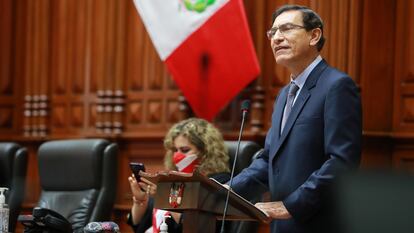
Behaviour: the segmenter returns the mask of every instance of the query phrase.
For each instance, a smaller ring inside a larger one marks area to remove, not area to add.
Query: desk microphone
[[[229,184],[229,188],[227,191],[226,199],[224,209],[221,227],[220,233],[224,233],[224,227],[225,219],[227,211],[229,198],[230,192],[232,185],[235,167],[237,161],[239,150],[241,139],[242,134],[246,117],[249,111],[250,105],[250,101],[248,100],[244,100],[241,105],[242,119],[242,120],[238,137],[236,150],[232,167],[230,179]]]

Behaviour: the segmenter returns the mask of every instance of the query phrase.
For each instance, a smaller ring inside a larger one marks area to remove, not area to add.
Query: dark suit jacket
[[[281,90],[275,102],[272,118],[272,125],[267,134],[264,151],[260,158],[254,161],[251,166],[240,173],[233,181],[233,189],[248,198],[254,195],[261,195],[257,191],[260,185],[265,185],[271,193],[271,201],[282,201],[293,218],[286,220],[277,220],[272,222],[272,232],[282,233],[289,232],[331,232],[330,205],[327,201],[330,197],[328,191],[335,177],[340,173],[358,167],[360,161],[362,130],[362,114],[360,98],[358,90],[352,79],[348,75],[329,66],[323,59],[310,74],[296,100],[284,130],[280,136],[280,126],[288,90],[287,86]]]

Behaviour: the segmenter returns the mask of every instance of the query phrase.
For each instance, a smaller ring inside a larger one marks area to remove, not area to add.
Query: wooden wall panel
[[[114,82],[113,87],[114,91],[113,106],[113,134],[119,135],[123,132],[124,128],[124,117],[126,92],[125,87],[125,74],[126,72],[125,67],[126,53],[128,49],[124,47],[126,38],[126,32],[127,10],[127,1],[120,1],[116,12],[117,17],[116,20],[116,24],[115,28],[116,32],[115,45],[115,76],[113,79]]]
[[[0,105],[0,132],[5,132],[12,133],[14,129],[15,119],[16,114],[14,109],[15,99],[16,93],[14,88],[15,84],[13,77],[13,60],[9,58],[12,56],[13,42],[13,30],[12,23],[14,11],[13,1],[2,1],[0,4],[0,34],[3,36],[0,36]]]
[[[67,92],[67,85],[65,76],[66,74],[66,67],[65,65],[67,60],[66,56],[67,52],[67,28],[68,23],[67,16],[67,10],[66,1],[62,0],[63,1],[52,1],[51,9],[51,47],[60,49],[52,49],[50,55],[50,61],[51,67],[50,71],[51,81],[51,93],[56,96],[63,95]]]
[[[166,100],[166,108],[165,113],[166,121],[169,122],[178,122],[179,120],[184,118],[183,115],[182,113],[181,115],[181,104],[176,100],[178,99],[173,97]]]
[[[66,111],[66,107],[63,105],[58,104],[54,104],[53,106],[53,110],[51,113],[51,120],[52,124],[51,125],[56,132],[63,131],[67,126],[67,120],[68,112]]]
[[[396,2],[396,9],[397,13],[396,18],[395,32],[394,73],[394,85],[393,118],[392,127],[394,136],[397,140],[393,154],[393,166],[400,170],[405,170],[414,173],[414,87],[414,32],[412,22],[414,22],[414,3],[411,1],[404,0]]]
[[[347,68],[347,72],[360,86],[361,82],[361,75],[360,71],[361,61],[361,47],[362,39],[360,36],[362,31],[361,22],[363,17],[362,12],[363,5],[361,4],[359,0],[350,0],[350,12],[348,16],[349,20],[348,28],[349,32],[347,38],[348,51]]]
[[[395,53],[395,63],[394,114],[394,118],[393,127],[397,134],[410,135],[410,137],[414,138],[414,67],[414,30],[412,24],[414,20],[414,3],[411,1],[399,1],[397,5],[397,9],[399,13],[397,17]]]
[[[375,136],[371,135],[365,135],[363,138],[363,143],[361,163],[361,169],[380,170],[384,170],[391,169],[393,164],[392,159],[392,155],[394,144],[393,140],[391,140],[391,137],[385,137],[382,135]]]
[[[104,28],[105,30],[104,37],[106,38],[104,48],[104,59],[103,88],[108,96],[112,96],[113,92],[113,87],[115,76],[115,38],[116,36],[115,23],[117,19],[116,16],[116,8],[118,5],[116,1],[105,1],[102,3],[106,5],[106,10],[105,8],[106,13],[105,18],[103,22],[105,26]],[[101,2],[103,1],[98,1]]]
[[[221,122],[220,127],[224,129],[233,129],[240,124],[240,115],[239,111],[241,99],[251,99],[251,107],[250,116],[247,122],[250,133],[255,134],[259,134],[264,126],[263,119],[265,108],[265,100],[263,84],[263,69],[260,75],[246,88],[242,94],[234,99],[222,112],[218,118],[217,122]],[[265,11],[266,3],[265,1],[244,0],[244,5],[249,26],[258,60],[261,67],[263,67],[264,61],[264,53],[263,55],[264,48],[268,47],[267,39],[262,35],[265,35],[267,29],[267,25],[263,16]]]
[[[1,104],[0,107],[0,130],[4,132],[10,131],[11,128],[12,130],[13,124],[13,120],[14,112],[13,107],[15,106],[8,104]]]
[[[27,37],[27,16],[28,18],[27,10],[29,10],[25,7],[25,1],[12,1],[14,5],[14,9],[11,11],[14,13],[13,18],[11,21],[13,29],[12,37],[13,37],[12,53],[9,58],[12,63],[13,64],[11,68],[13,72],[12,75],[14,84],[15,96],[14,94],[15,99],[9,103],[13,103],[15,112],[13,122],[14,120],[15,126],[14,135],[25,136],[25,132],[28,132],[26,126],[28,126],[27,122],[27,118],[23,117],[28,113],[29,106],[25,103],[25,96],[24,92],[27,84],[22,81],[26,72],[25,70],[26,52],[27,49],[25,41]],[[1,51],[7,51],[6,49]],[[8,136],[10,137],[10,133]]]
[[[91,41],[94,41],[91,45],[92,49],[91,60],[91,77],[90,82],[91,86],[96,87],[97,107],[96,128],[98,133],[103,133],[105,128],[105,124],[108,119],[108,115],[106,112],[105,106],[106,95],[112,94],[106,90],[106,85],[107,77],[105,73],[106,49],[105,49],[107,37],[106,36],[106,26],[108,18],[107,16],[108,12],[107,7],[107,1],[92,1],[91,8],[92,6],[92,32]],[[109,129],[110,125],[106,125],[108,129]]]
[[[412,142],[408,144],[410,145],[400,146],[394,152],[393,161],[393,167],[399,170],[400,170],[414,174],[414,147],[412,143]]]
[[[144,26],[138,16],[137,11],[134,6],[132,1],[128,1],[127,24],[126,42],[127,44],[125,47],[130,51],[126,56],[126,88],[127,92],[138,92],[143,89],[143,81],[142,72],[144,64],[143,63],[144,59],[142,55],[144,46],[144,41],[149,39],[146,33]]]
[[[24,43],[27,49],[23,52],[25,57],[23,66],[25,72],[21,81],[25,84],[24,88],[25,98],[25,118],[24,135],[31,137],[44,137],[47,133],[47,125],[43,123],[46,122],[47,113],[45,113],[45,108],[43,105],[47,104],[47,97],[46,92],[48,89],[48,73],[49,39],[49,1],[45,0],[41,0],[35,2],[29,1],[26,5],[22,5],[23,8],[26,8],[27,18],[25,18],[27,27],[27,32]]]
[[[57,63],[51,67],[51,71],[54,75],[51,77],[52,91],[50,95],[52,122],[57,121],[61,128],[51,128],[51,134],[60,135],[61,137],[65,135],[76,135],[84,132],[84,115],[77,115],[87,111],[79,110],[77,106],[84,106],[83,98],[86,86],[85,81],[86,72],[85,63],[87,46],[86,35],[87,29],[85,23],[86,13],[88,9],[85,1],[55,1],[51,4],[52,11],[52,15],[53,19],[52,24],[53,29],[51,36],[52,43],[51,52],[52,56],[58,58],[56,61],[52,58],[51,63]],[[62,126],[61,120],[64,121]]]
[[[362,14],[362,8],[363,2],[354,0],[350,1],[328,1],[311,1],[310,6],[317,11],[324,20],[325,26],[324,32],[326,40],[326,43],[322,52],[323,57],[333,66],[347,73],[359,84],[359,65],[361,60],[359,53],[361,40],[360,33],[361,29],[360,25]],[[337,55],[341,53],[341,57]]]
[[[130,101],[128,105],[129,106],[127,114],[127,120],[126,122],[131,126],[138,125],[141,123],[142,123],[143,110],[142,105],[142,101],[138,101],[134,102],[135,101]]]
[[[34,11],[32,6],[33,4],[28,3],[20,6],[23,8],[27,8],[25,10],[27,17],[24,18],[26,22],[26,27],[25,40],[21,42],[25,45],[26,49],[27,50],[23,51],[24,61],[22,65],[24,72],[21,80],[25,84],[24,88],[25,98],[25,111],[24,118],[25,116],[24,124],[25,122],[24,129],[24,134],[27,138],[27,136],[33,136],[33,129],[34,121],[32,104],[33,102],[33,96],[34,94],[32,88],[33,88],[32,81],[33,78],[28,78],[27,76],[32,73],[32,67],[31,63],[32,63],[31,57],[32,51],[32,45],[28,42],[33,41],[32,35],[33,33],[33,27],[31,23],[33,20],[33,15]]]
[[[10,58],[12,55],[12,50],[13,46],[12,41],[13,29],[12,25],[13,15],[13,0],[9,0],[7,1],[0,1],[0,32],[2,35],[0,38],[0,52],[1,50],[0,57],[0,96],[2,97],[9,96],[13,94],[12,68],[12,61]]]
[[[394,44],[396,15],[395,6],[396,2],[392,1],[381,1],[380,4],[376,1],[367,1],[364,1],[363,9],[364,15],[362,35],[361,60],[361,93],[363,102],[364,116],[364,130],[368,133],[385,133],[391,131],[392,113],[392,103],[393,91],[391,87],[393,86],[393,55],[389,55],[391,51],[395,51]]]
[[[0,139],[5,140],[15,140],[28,147],[30,153],[25,211],[34,206],[39,194],[36,160],[36,150],[42,141],[60,138],[106,137],[120,144],[118,193],[113,217],[123,223],[130,204],[131,198],[127,181],[129,161],[142,161],[148,164],[148,170],[155,171],[162,169],[163,146],[161,140],[171,124],[194,115],[156,52],[131,0],[18,0],[0,0]],[[295,3],[310,6],[320,13],[325,22],[325,33],[327,41],[322,53],[330,64],[348,73],[360,87],[363,104],[364,142],[362,169],[393,168],[414,171],[413,155],[414,135],[414,3],[409,0],[392,1],[384,0],[263,0],[244,0],[248,22],[262,72],[257,79],[245,88],[218,116],[214,122],[225,134],[226,139],[236,139],[240,123],[240,104],[243,99],[252,99],[252,109],[243,138],[263,143],[264,135],[269,127],[274,100],[279,91],[289,80],[289,72],[275,63],[265,32],[271,25],[271,16],[274,10],[285,3]],[[130,232],[129,228],[122,224],[122,231]],[[268,228],[263,225],[262,232]]]
[[[73,96],[82,97],[85,91],[85,64],[86,53],[85,55],[87,41],[86,39],[87,23],[86,25],[87,9],[88,11],[87,5],[85,1],[70,1],[70,3],[75,5],[68,7],[68,17],[69,21],[72,26],[68,27],[67,35],[69,40],[67,45],[68,57],[67,55],[68,63],[68,68],[66,73],[70,86],[69,90]]]

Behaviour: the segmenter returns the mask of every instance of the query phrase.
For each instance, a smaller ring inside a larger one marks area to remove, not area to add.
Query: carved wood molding
[[[122,90],[110,91],[112,90],[98,90],[97,93],[96,123],[95,124],[96,130],[98,134],[111,135],[121,135],[123,131],[123,127],[124,108],[126,96]]]
[[[38,137],[43,138],[48,135],[48,130],[49,126],[48,122],[49,110],[48,95],[26,95],[24,99],[25,100],[24,105],[24,118],[23,133],[25,137]]]
[[[397,1],[396,5],[398,14],[397,13],[395,36],[395,62],[394,103],[393,126],[394,130],[401,134],[406,134],[414,131],[414,53],[414,47],[413,43],[414,37],[414,32],[412,24],[414,17],[414,3],[410,1],[401,0],[403,1]]]

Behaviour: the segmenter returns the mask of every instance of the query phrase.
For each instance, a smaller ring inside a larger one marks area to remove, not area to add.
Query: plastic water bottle
[[[6,233],[8,232],[9,218],[9,210],[8,206],[5,201],[5,197],[4,193],[9,189],[7,188],[1,187],[0,190],[0,233]]]

